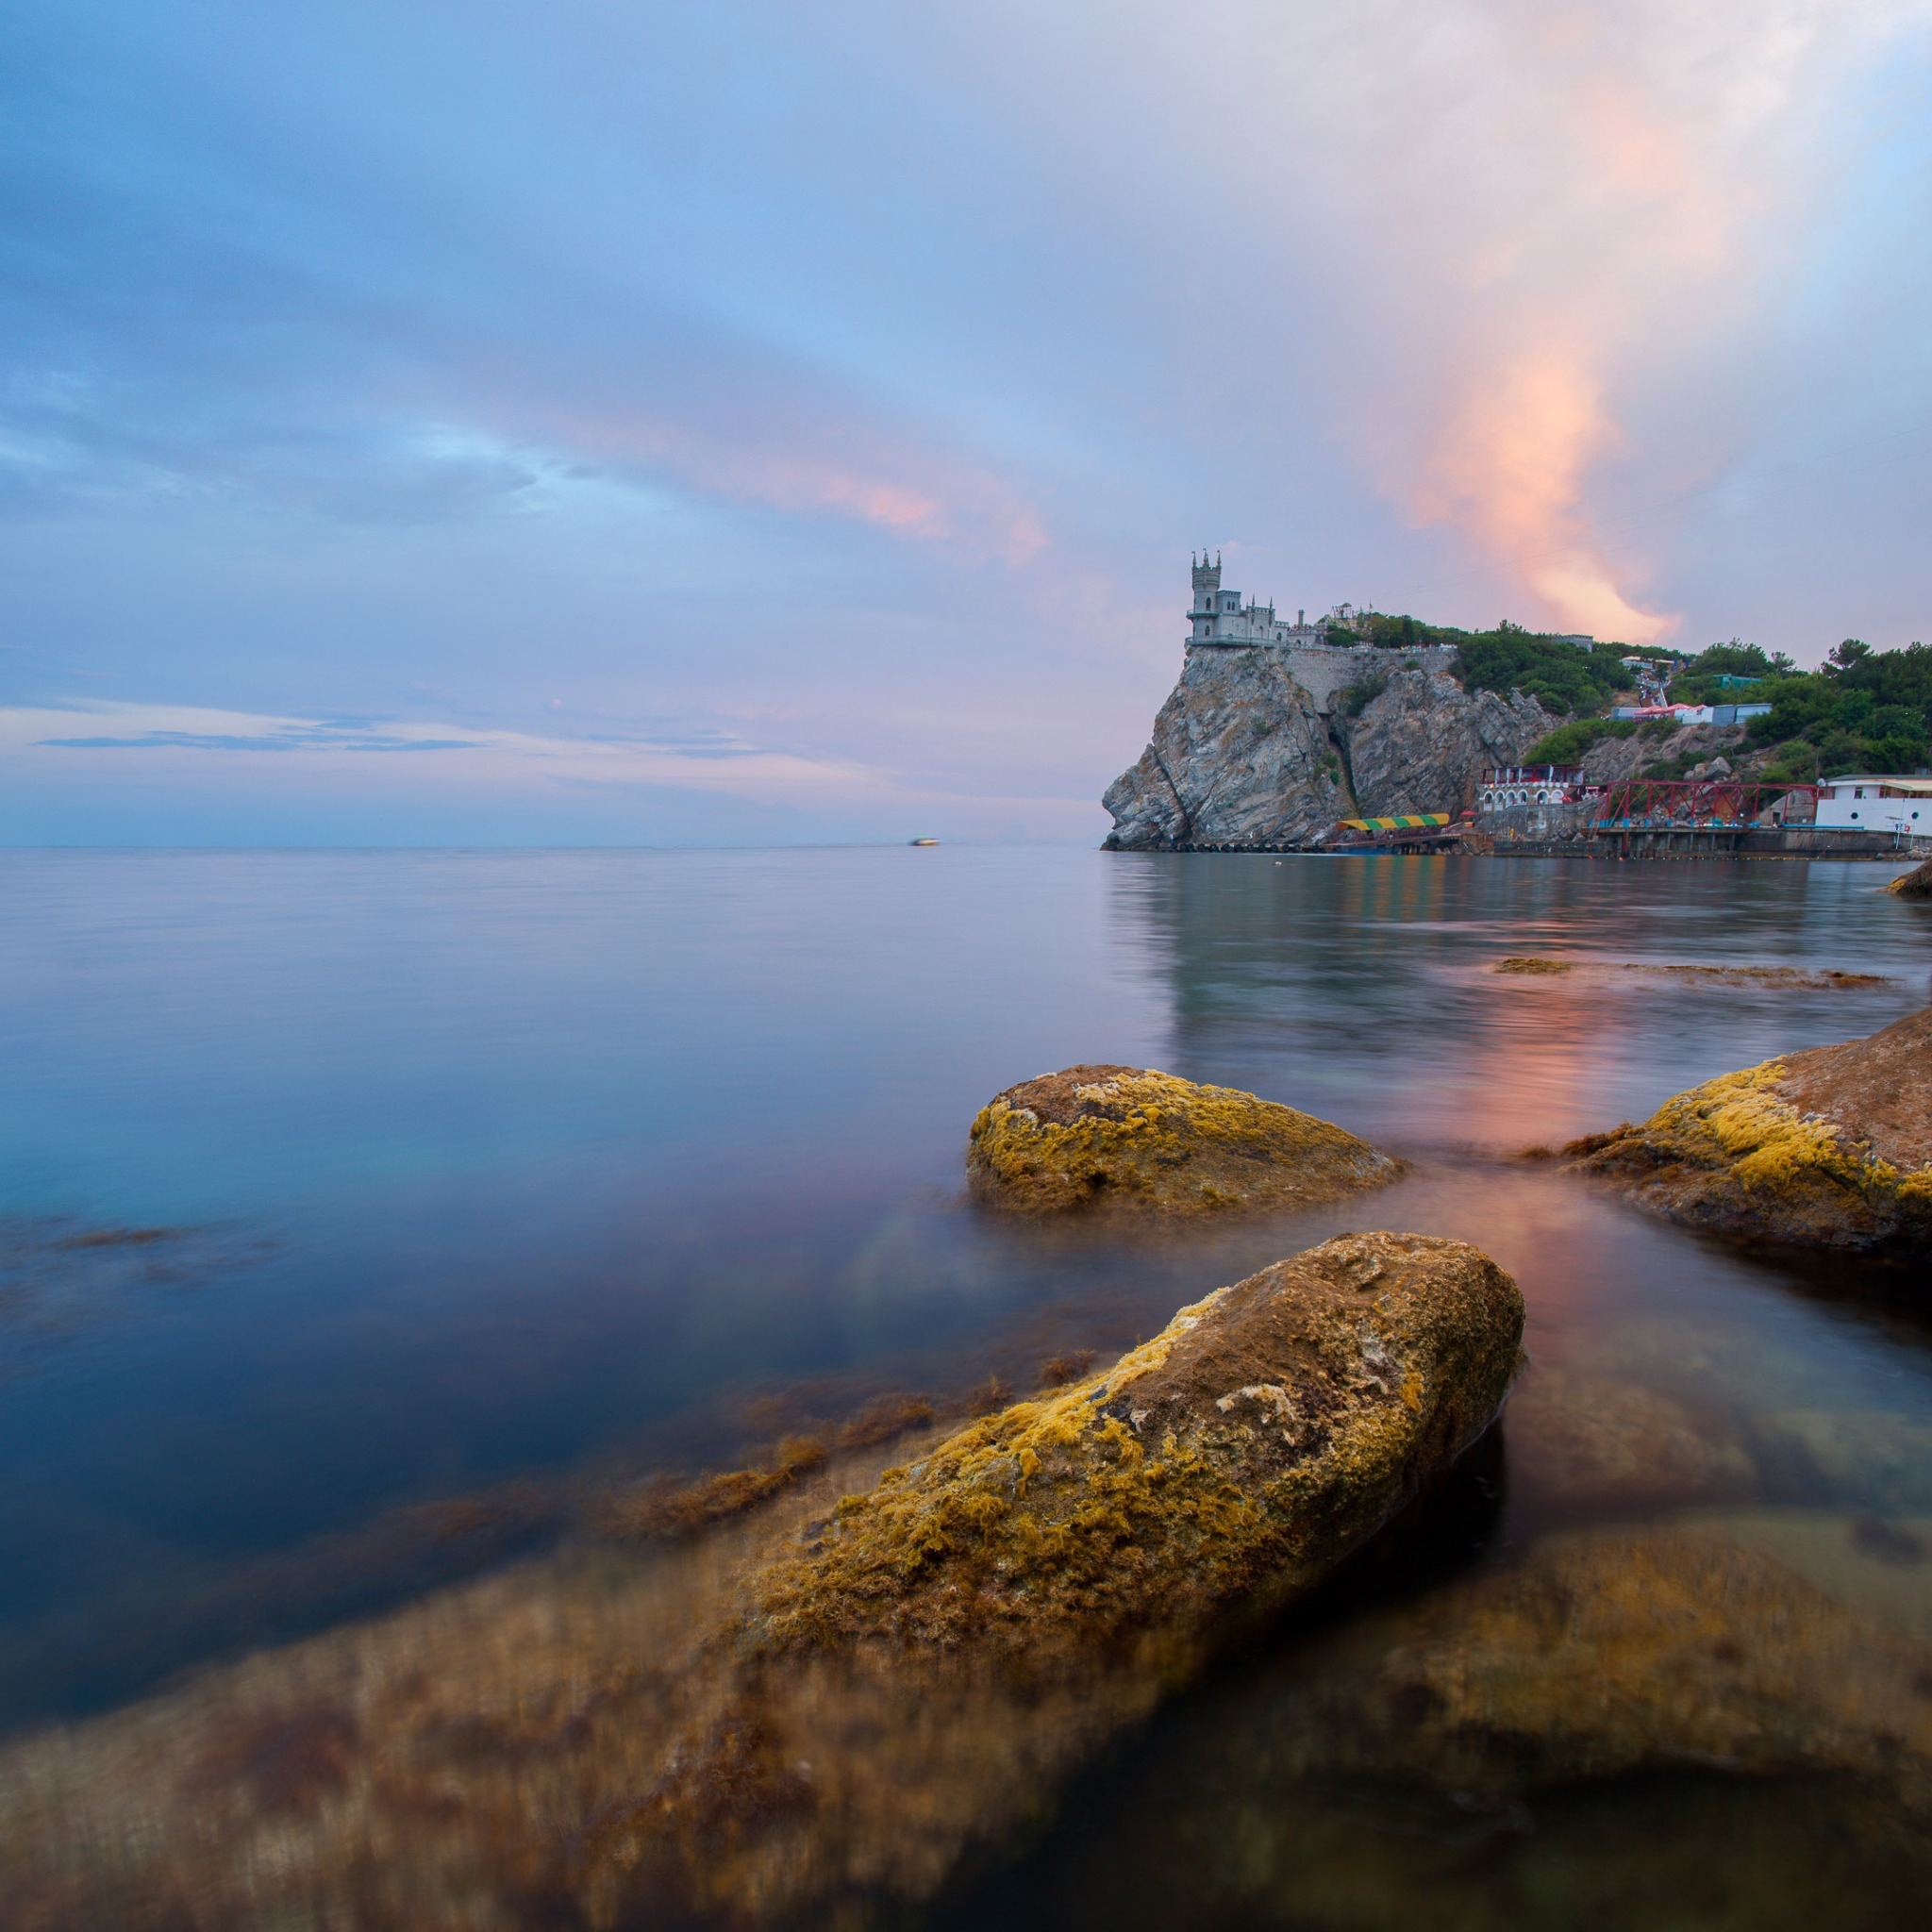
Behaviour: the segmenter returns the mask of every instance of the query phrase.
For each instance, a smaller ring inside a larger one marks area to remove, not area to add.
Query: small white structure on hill
[[[1815,823],[1818,827],[1889,832],[1908,837],[1932,833],[1932,778],[1879,774],[1855,774],[1834,778],[1819,786]]]

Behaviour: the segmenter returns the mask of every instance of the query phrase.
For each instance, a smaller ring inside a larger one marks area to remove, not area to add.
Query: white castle
[[[1352,627],[1356,613],[1344,603],[1312,625],[1300,609],[1291,625],[1277,615],[1272,603],[1242,602],[1241,592],[1222,590],[1222,564],[1218,552],[1210,562],[1205,549],[1195,560],[1191,556],[1193,600],[1186,646],[1191,653],[1272,649],[1283,651],[1288,671],[1307,692],[1317,712],[1331,713],[1340,694],[1374,677],[1400,670],[1448,671],[1455,658],[1453,646],[1425,644],[1404,647],[1378,647],[1362,641]]]
[[[1205,551],[1192,564],[1193,607],[1189,614],[1191,627],[1188,641],[1226,644],[1272,643],[1291,647],[1320,647],[1325,642],[1326,625],[1307,624],[1305,611],[1298,610],[1293,625],[1278,619],[1273,604],[1241,603],[1241,592],[1222,591],[1222,562],[1218,553],[1210,565]]]

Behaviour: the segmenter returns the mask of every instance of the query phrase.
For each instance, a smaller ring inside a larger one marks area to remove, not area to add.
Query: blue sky
[[[1932,8],[1923,4],[1587,5],[1474,0],[1297,4],[824,6],[130,5],[67,0],[9,10],[0,81],[0,837],[15,842],[748,842],[911,837],[1093,840],[1101,787],[1135,756],[1177,666],[1190,546],[1221,545],[1233,585],[1315,611],[1345,598],[1461,624],[1517,621],[1697,644],[1740,634],[1809,662],[1848,633],[1886,646],[1931,635]]]

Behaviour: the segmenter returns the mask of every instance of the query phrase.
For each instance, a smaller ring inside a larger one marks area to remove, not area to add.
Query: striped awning
[[[1430,814],[1360,819],[1346,819],[1339,822],[1343,827],[1363,831],[1382,831],[1407,829],[1431,829],[1445,825],[1450,818],[1446,812]]]

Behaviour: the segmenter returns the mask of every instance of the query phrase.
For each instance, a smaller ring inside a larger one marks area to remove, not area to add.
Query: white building
[[[1476,809],[1484,813],[1524,805],[1546,806],[1572,802],[1596,788],[1584,787],[1579,766],[1545,764],[1533,766],[1520,765],[1483,769],[1476,791]]]
[[[1889,832],[1907,837],[1932,834],[1932,779],[1882,774],[1855,774],[1836,778],[1819,785],[1816,822],[1818,827]]]
[[[1221,589],[1222,567],[1218,553],[1210,565],[1206,551],[1192,566],[1193,605],[1189,614],[1191,628],[1188,642],[1216,644],[1274,644],[1293,648],[1321,647],[1325,641],[1325,625],[1307,623],[1304,611],[1298,611],[1292,625],[1277,616],[1273,604],[1242,603],[1241,593]]]

